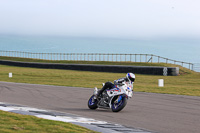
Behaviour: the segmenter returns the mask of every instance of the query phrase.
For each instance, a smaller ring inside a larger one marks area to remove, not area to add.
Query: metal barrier
[[[0,60],[0,64],[4,65],[15,66],[25,67],[38,68],[58,69],[70,70],[89,71],[102,72],[121,73],[125,73],[132,72],[136,74],[141,74],[156,75],[171,76],[175,76],[179,75],[179,67],[169,67],[151,66],[138,66],[122,65],[124,66],[118,65],[103,65],[85,64],[70,64],[52,63],[46,63],[28,62],[12,61],[4,60]]]
[[[194,70],[194,64],[192,63],[184,62],[182,61],[178,61],[151,54],[118,54],[100,53],[35,53],[29,52],[11,51],[6,51],[0,50],[0,56],[14,57],[29,58],[35,59],[52,60],[59,60],[78,61],[101,61],[120,62],[140,62],[159,63],[167,63],[179,65],[183,67],[185,67],[191,70]]]
[[[193,70],[197,72],[200,72],[200,63],[194,63],[194,67]]]

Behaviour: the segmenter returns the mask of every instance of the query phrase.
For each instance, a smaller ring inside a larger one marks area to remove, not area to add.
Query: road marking
[[[124,133],[122,132],[136,133],[140,132],[141,133],[153,133],[151,132],[139,129],[132,128],[126,127],[122,125],[109,123],[105,121],[101,121],[90,118],[81,117],[76,115],[66,113],[62,113],[56,112],[40,109],[34,108],[18,105],[0,102],[0,110],[17,113],[22,114],[31,115],[36,116],[36,117],[45,119],[58,121],[67,122],[82,126],[89,129],[100,132],[108,133],[112,132],[113,133]]]

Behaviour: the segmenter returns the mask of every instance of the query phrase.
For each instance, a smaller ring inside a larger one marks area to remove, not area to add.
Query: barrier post
[[[9,78],[12,78],[12,73],[9,73]]]
[[[164,79],[158,79],[158,86],[160,87],[164,87]]]

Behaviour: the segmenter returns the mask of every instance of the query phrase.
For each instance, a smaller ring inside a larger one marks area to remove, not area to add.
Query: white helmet
[[[135,75],[132,73],[127,73],[126,78],[130,81],[134,82],[135,80]]]

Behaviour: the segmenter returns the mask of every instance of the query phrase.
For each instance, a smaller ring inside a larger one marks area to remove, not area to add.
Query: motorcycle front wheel
[[[89,108],[94,110],[95,109],[99,107],[97,105],[98,103],[97,99],[94,99],[94,95],[92,95],[88,101],[88,106]]]
[[[127,99],[124,95],[121,100],[118,102],[119,101],[114,101],[112,104],[112,111],[115,112],[119,112],[120,111],[126,106],[127,102]]]

